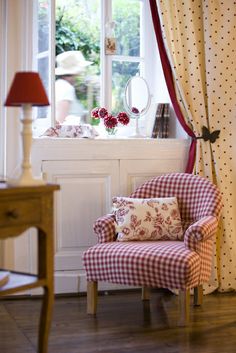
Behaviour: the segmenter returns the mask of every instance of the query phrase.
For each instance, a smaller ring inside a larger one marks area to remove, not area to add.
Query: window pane
[[[49,48],[49,0],[39,0],[38,5],[38,53],[40,53],[48,50]]]
[[[116,53],[117,55],[134,56],[140,56],[140,5],[141,7],[140,1],[136,0],[112,0],[113,21],[115,22],[115,33],[117,49]]]
[[[76,98],[76,105],[79,109],[70,110],[68,114],[78,118],[73,122],[89,122],[90,118],[90,112],[93,107],[99,105],[100,95],[100,7],[100,0],[56,0],[56,42],[57,68],[62,67],[63,63],[58,59],[63,57],[57,57],[62,53],[70,51],[80,51],[87,62],[93,63],[83,66],[84,62],[76,60],[77,66],[82,66],[80,72],[74,75],[73,83],[69,82],[73,87]],[[56,87],[56,109],[59,117],[60,106],[58,103],[62,98],[61,94],[57,94],[60,88],[59,82],[63,87],[66,78],[57,69],[56,73],[58,73]],[[67,67],[69,69],[64,74],[73,74],[71,68]],[[61,123],[65,121],[60,120]]]
[[[48,75],[49,69],[49,60],[48,56],[43,58],[38,59],[38,71],[42,80],[44,86],[46,90],[48,97],[50,96],[48,90],[49,92],[49,79]],[[37,118],[46,118],[50,107],[46,106],[44,107],[37,108]]]
[[[125,62],[113,61],[112,66],[112,111],[114,114],[120,111],[124,110],[123,97],[126,84],[130,77],[136,76],[139,72],[140,68],[140,63],[138,62]]]
[[[38,0],[38,10],[37,14],[38,18],[37,25],[37,36],[38,40],[36,42],[36,61],[35,66],[36,64],[36,69],[39,73],[50,101],[49,82],[49,36],[50,18],[49,16],[51,3],[50,0]],[[49,116],[50,107],[42,107],[36,108],[34,110],[35,117],[38,119],[43,119]]]

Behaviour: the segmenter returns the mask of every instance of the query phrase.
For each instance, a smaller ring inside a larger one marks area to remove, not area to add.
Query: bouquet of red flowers
[[[115,116],[111,114],[108,113],[107,109],[102,107],[101,108],[95,107],[91,112],[91,118],[96,120],[98,119],[102,119],[107,132],[110,134],[114,134],[116,133],[118,124],[121,123],[122,125],[126,125],[130,122],[130,118],[126,112],[121,112],[119,113]]]

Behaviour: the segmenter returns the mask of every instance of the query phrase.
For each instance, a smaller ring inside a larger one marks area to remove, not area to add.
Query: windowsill
[[[92,141],[116,141],[120,140],[125,141],[151,141],[154,143],[167,143],[176,141],[177,142],[182,141],[186,141],[186,143],[189,143],[189,138],[157,138],[147,137],[143,136],[143,137],[122,136],[121,136],[112,135],[110,136],[98,136],[94,138],[81,138],[83,137],[78,138],[58,137],[48,137],[50,136],[35,137],[34,136],[33,141],[37,141],[37,145],[40,141],[50,141],[50,140],[54,142],[57,141],[72,141],[76,143],[78,142],[80,143],[84,143],[80,141],[87,141],[85,142]]]
[[[61,158],[64,156],[69,159],[78,158],[111,158],[120,155],[135,158],[146,158],[147,155],[156,158],[158,153],[175,153],[176,150],[184,148],[188,148],[190,141],[189,139],[183,139],[167,138],[163,139],[157,138],[156,139],[147,137],[141,138],[122,137],[118,136],[113,137],[102,137],[100,136],[93,139],[85,138],[71,138],[49,137],[44,137],[34,138],[32,147],[33,151],[40,155],[44,158],[50,155],[50,154],[59,156]]]
[[[136,128],[135,123],[135,119],[131,119],[129,125],[125,126],[121,125],[118,126],[115,136],[109,136],[103,124],[95,125],[93,127],[99,135],[96,139],[102,140],[105,139],[134,139],[133,135],[135,134]],[[168,139],[188,139],[187,135],[180,126],[177,120],[175,120],[175,126],[173,126],[173,118],[170,124],[169,135]],[[150,119],[146,121],[142,118],[139,123],[139,128],[140,134],[144,136],[143,139],[151,139],[153,124],[149,122]],[[34,126],[33,133],[34,138],[38,138],[45,137],[41,135],[43,135],[47,129],[44,124],[40,127],[38,122],[37,130]],[[74,138],[77,139],[79,138]]]

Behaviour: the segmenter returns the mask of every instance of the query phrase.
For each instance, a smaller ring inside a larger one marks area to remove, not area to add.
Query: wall
[[[32,0],[0,0],[0,46],[2,49],[0,52],[1,76],[0,83],[1,101],[0,138],[0,175],[6,177],[12,177],[16,176],[19,170],[20,166],[21,155],[20,122],[19,118],[21,113],[19,108],[7,108],[3,107],[6,96],[13,78],[16,71],[30,69],[30,64],[31,50],[29,46],[29,41],[27,40],[26,33],[30,33],[30,29],[28,25],[31,17],[29,12],[32,7]],[[18,245],[19,239],[4,241],[0,255],[1,260],[7,268],[11,268],[18,267],[17,260],[21,258],[20,251],[15,257],[15,249],[19,249]],[[25,242],[25,237],[21,237],[20,243]],[[3,258],[3,249],[5,256]]]

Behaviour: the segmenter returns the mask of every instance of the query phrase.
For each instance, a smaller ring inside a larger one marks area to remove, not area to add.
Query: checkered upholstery
[[[171,173],[151,179],[139,187],[131,196],[135,198],[166,197],[177,196],[183,227],[185,232],[183,241],[116,242],[114,219],[112,214],[99,218],[94,225],[94,230],[98,237],[98,244],[86,250],[83,257],[88,281],[104,281],[121,284],[155,287],[186,289],[195,287],[209,280],[211,270],[213,241],[215,236],[222,206],[221,193],[209,180],[198,176],[182,173]]]

